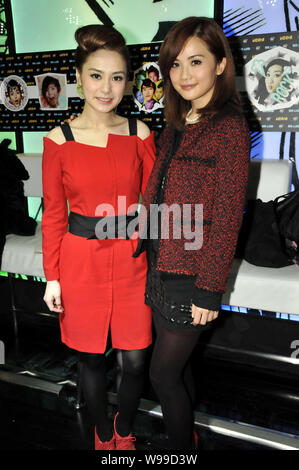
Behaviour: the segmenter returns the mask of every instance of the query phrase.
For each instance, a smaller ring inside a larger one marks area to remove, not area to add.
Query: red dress
[[[68,220],[68,202],[70,211],[87,216],[95,217],[97,206],[103,203],[113,205],[116,215],[133,212],[127,208],[132,204],[138,203],[140,191],[143,195],[155,158],[154,132],[144,140],[135,135],[128,136],[109,134],[106,147],[98,147],[67,140],[60,146],[48,138],[44,138],[43,169],[43,193],[45,210],[42,219],[43,249],[43,263],[46,280],[59,280],[61,287],[61,295],[64,311],[60,316],[61,338],[63,342],[73,349],[86,352],[101,353],[105,352],[108,332],[110,326],[112,347],[127,350],[141,349],[151,345],[151,310],[144,302],[147,263],[145,251],[138,259],[131,256],[137,248],[138,239],[88,239],[67,232]],[[126,207],[118,212],[118,196],[125,196]]]

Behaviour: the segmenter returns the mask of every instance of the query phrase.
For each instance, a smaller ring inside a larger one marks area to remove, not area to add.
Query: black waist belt
[[[122,238],[129,239],[138,228],[137,222],[138,212],[123,215],[102,217],[95,217],[85,216],[74,212],[70,212],[69,217],[69,226],[68,231],[73,234],[78,236],[85,237],[88,239],[111,239]],[[134,220],[136,220],[136,224],[132,224],[129,228],[128,232],[128,224]]]

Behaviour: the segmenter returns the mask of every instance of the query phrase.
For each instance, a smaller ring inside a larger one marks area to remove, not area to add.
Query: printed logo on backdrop
[[[134,72],[134,76],[133,95],[135,103],[140,111],[144,111],[150,113],[160,108],[163,108],[164,94],[164,88],[163,79],[161,75],[160,70],[156,62],[147,62]]]
[[[0,96],[2,103],[8,110],[16,112],[23,110],[27,104],[28,98],[27,86],[23,79],[16,75],[11,75],[3,79],[1,84],[0,91]]]

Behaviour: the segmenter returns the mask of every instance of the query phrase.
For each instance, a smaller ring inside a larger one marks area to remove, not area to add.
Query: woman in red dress
[[[145,254],[138,258],[131,257],[137,246],[136,233],[130,237],[126,235],[126,222],[121,231],[101,238],[95,235],[97,224],[105,214],[103,208],[114,209],[108,220],[121,224],[117,217],[135,212],[140,193],[144,192],[155,158],[154,135],[142,121],[130,121],[116,114],[115,109],[123,97],[126,85],[129,65],[128,53],[123,36],[113,28],[101,25],[90,25],[78,29],[75,35],[78,45],[75,56],[77,82],[85,100],[84,110],[80,116],[72,122],[53,129],[44,140],[43,169],[43,189],[45,209],[42,220],[44,270],[47,282],[44,299],[51,311],[59,312],[62,341],[71,348],[79,351],[83,367],[82,376],[84,396],[95,423],[95,449],[135,449],[131,430],[142,387],[145,356],[152,339],[151,332],[151,309],[144,302],[147,263]],[[120,350],[122,355],[122,377],[118,394],[118,412],[115,417],[113,426],[107,416],[107,400],[105,362],[105,353],[109,328],[110,328],[112,347]]]

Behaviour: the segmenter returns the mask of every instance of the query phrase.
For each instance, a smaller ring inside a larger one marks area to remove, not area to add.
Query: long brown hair
[[[121,33],[119,32],[111,26],[95,24],[97,25],[88,25],[78,28],[75,33],[75,38],[78,44],[78,46],[75,52],[75,65],[79,72],[82,72],[82,67],[90,53],[94,52],[99,49],[105,49],[118,52],[123,58],[126,64],[127,69],[127,73],[129,73],[130,65],[129,51],[126,45],[125,40]]]
[[[195,36],[204,41],[208,49],[214,56],[217,63],[220,63],[225,56],[226,58],[226,65],[222,74],[217,76],[214,91],[210,101],[206,106],[197,111],[202,117],[220,110],[226,103],[236,108],[240,109],[240,98],[235,86],[235,69],[233,59],[228,42],[221,28],[214,20],[204,17],[188,17],[175,24],[168,33],[160,49],[159,60],[160,69],[164,80],[165,88],[165,111],[166,121],[179,129],[183,129],[185,124],[185,117],[190,108],[190,102],[182,98],[173,87],[170,78],[169,72],[175,60],[189,38]]]

